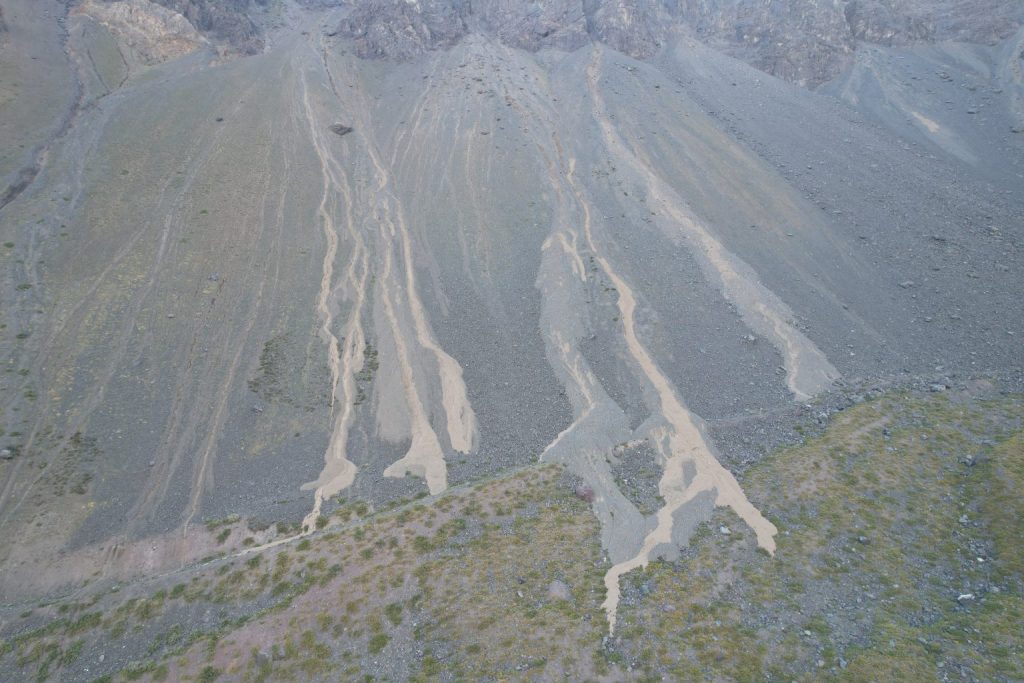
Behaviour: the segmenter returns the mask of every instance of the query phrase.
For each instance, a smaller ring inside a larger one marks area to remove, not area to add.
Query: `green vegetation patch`
[[[599,523],[556,466],[530,468],[430,498],[406,500],[377,512],[361,501],[340,503],[320,532],[247,555],[226,555],[156,582],[148,592],[136,588],[23,610],[0,639],[0,671],[21,681],[71,678],[97,650],[126,645],[138,658],[104,680],[626,680],[817,681],[1024,680],[1020,623],[1024,623],[1024,502],[1024,401],[1018,396],[986,401],[951,393],[923,396],[893,394],[837,414],[824,434],[773,454],[738,477],[749,497],[779,529],[774,557],[756,547],[754,534],[729,510],[719,509],[675,562],[657,562],[623,577],[616,633],[608,638],[603,578],[609,566],[599,544]],[[218,614],[216,623],[199,628],[182,622],[182,614]],[[210,522],[209,532],[226,534],[237,519]]]
[[[954,678],[1012,681],[1024,679],[1021,574],[1022,509],[1019,491],[1024,465],[1021,425],[1024,410],[1018,398],[981,402],[959,397],[894,395],[864,404],[838,415],[823,436],[773,455],[748,471],[741,480],[749,497],[779,528],[775,558],[756,550],[752,533],[731,513],[720,510],[676,563],[657,563],[624,579],[624,595],[615,649],[628,664],[645,675],[683,680],[913,680],[942,680],[944,671]]]

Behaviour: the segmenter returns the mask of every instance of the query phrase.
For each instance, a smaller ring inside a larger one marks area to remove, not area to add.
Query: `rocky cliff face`
[[[260,52],[265,45],[259,30],[247,13],[256,6],[266,6],[269,0],[153,0],[159,4],[183,15],[197,29],[217,42],[224,43],[245,54],[254,54]]]
[[[589,41],[588,17],[580,2],[548,2],[520,3],[499,1],[495,2],[474,3],[469,21],[480,30],[491,33],[507,44],[532,51],[547,47],[569,50],[575,49]]]
[[[117,2],[104,3],[93,0],[85,0],[74,11],[90,16],[105,26],[145,63],[156,64],[192,52],[207,43],[201,34],[180,14],[160,6],[150,0],[121,0]]]
[[[593,39],[635,57],[649,57],[674,33],[686,33],[778,77],[812,86],[833,78],[847,63],[859,42],[888,45],[940,40],[992,43],[1009,35],[1018,27],[1023,12],[1017,0],[945,0],[925,3],[920,0],[792,0],[785,2],[763,2],[759,0],[554,0],[527,2],[500,0],[373,0],[357,3],[338,29],[341,34],[353,39],[360,56],[404,60],[430,50],[447,48],[471,31],[489,34],[509,45],[534,51],[546,47],[574,49]]]
[[[370,0],[356,5],[339,27],[339,33],[355,40],[357,53],[365,57],[382,57],[401,60],[434,49],[448,47],[469,32],[479,32],[493,36],[511,46],[534,51],[544,48],[575,49],[592,40],[598,40],[632,56],[648,56],[656,50],[668,32],[675,28],[672,14],[665,4],[640,0],[555,0],[544,2],[510,2],[506,0],[484,0],[473,3],[460,0]]]
[[[574,50],[591,41],[601,42],[632,57],[645,58],[654,54],[672,35],[687,34],[777,77],[813,87],[834,77],[847,65],[858,44],[896,45],[947,40],[990,44],[1009,36],[1021,23],[1024,10],[1018,0],[798,0],[767,2],[760,0],[469,0],[298,0],[302,6],[315,9],[348,5],[349,12],[338,27],[339,34],[353,40],[356,52],[363,57],[405,61],[433,50],[450,48],[469,33],[485,34],[513,47],[534,51],[546,48]],[[250,14],[269,5],[269,0],[152,0],[185,16],[205,37],[245,54],[261,52],[265,40]]]
[[[386,58],[404,60],[434,49],[451,47],[468,32],[464,17],[467,8],[459,0],[415,0],[411,2],[394,2],[390,0],[372,0],[357,5],[350,16],[341,23],[338,32],[355,40],[357,52],[364,57]]]

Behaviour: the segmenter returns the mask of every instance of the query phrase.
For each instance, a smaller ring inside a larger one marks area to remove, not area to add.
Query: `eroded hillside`
[[[554,466],[534,466],[432,498],[396,502],[378,511],[352,500],[337,509],[308,537],[268,546],[236,519],[212,520],[206,526],[219,539],[210,556],[189,567],[47,602],[8,606],[4,613],[0,666],[6,677],[71,680],[448,680],[452,678],[538,680],[751,680],[768,676],[789,680],[1015,680],[1021,676],[1021,509],[1016,493],[1024,471],[1021,397],[998,397],[989,384],[975,383],[967,390],[947,394],[878,396],[839,415],[824,433],[769,456],[740,477],[745,489],[780,529],[774,558],[759,551],[756,537],[734,513],[722,510],[701,526],[681,556],[626,576],[616,632],[609,638],[602,604],[607,563],[583,484]],[[615,457],[623,485],[633,476],[625,453]]]
[[[797,435],[790,429],[862,400],[866,387],[959,388],[986,377],[1009,391],[1021,387],[1024,89],[1019,18],[1002,3],[970,17],[963,7],[810,3],[767,23],[792,47],[791,23],[843,37],[822,59],[790,50],[790,67],[773,67],[768,52],[717,38],[712,26],[740,26],[745,4],[552,3],[520,20],[505,3],[277,2],[7,2],[3,6],[0,98],[8,184],[0,210],[3,264],[0,502],[0,595],[19,604],[185,571],[243,537],[256,560],[303,542],[353,505],[379,510],[543,464],[565,469],[571,495],[538,481],[545,500],[570,501],[577,536],[599,616],[584,632],[636,628],[629,583],[652,562],[690,557],[693,534],[721,521],[771,556],[786,546],[773,495],[741,486],[743,470]],[[573,677],[601,673],[581,661],[564,665]],[[270,604],[262,584],[246,610]],[[816,91],[782,80],[817,83],[840,74]]]

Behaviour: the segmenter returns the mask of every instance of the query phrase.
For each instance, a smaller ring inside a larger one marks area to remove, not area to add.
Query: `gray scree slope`
[[[989,374],[1021,381],[1021,231],[1024,227],[1024,35],[1015,3],[712,3],[554,2],[531,5],[494,2],[209,2],[129,0],[62,3],[3,1],[0,33],[3,263],[0,526],[9,542],[0,552],[4,596],[51,592],[91,578],[172,567],[205,553],[204,522],[238,513],[254,526],[288,521],[311,529],[342,495],[380,503],[465,482],[540,459],[562,463],[591,488],[610,562],[607,609],[613,626],[619,576],[655,556],[672,555],[716,505],[732,507],[770,552],[775,529],[744,496],[732,474],[772,414],[856,382]],[[645,515],[615,484],[615,458],[632,451],[653,453],[660,466],[660,510]]]

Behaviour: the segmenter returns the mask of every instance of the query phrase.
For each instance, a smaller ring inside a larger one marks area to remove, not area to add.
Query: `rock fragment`
[[[588,503],[592,503],[594,499],[594,490],[589,486],[584,484],[576,487],[575,492],[576,497]]]
[[[549,584],[547,593],[549,598],[553,600],[561,600],[566,601],[571,600],[572,596],[568,585],[560,580],[554,580]]]

